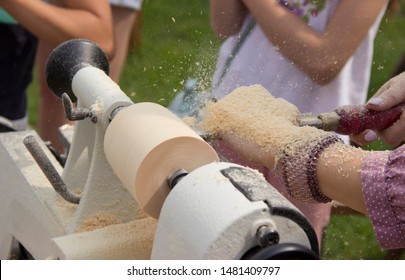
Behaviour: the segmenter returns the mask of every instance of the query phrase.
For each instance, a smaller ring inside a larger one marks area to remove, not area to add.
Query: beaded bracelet
[[[277,163],[277,167],[280,171],[279,178],[291,196],[301,201],[312,203],[326,203],[331,201],[331,199],[320,192],[316,172],[317,162],[321,154],[326,148],[335,143],[343,142],[339,137],[334,134],[328,133],[324,133],[321,135],[317,134],[313,135],[306,135],[287,144],[285,146]]]

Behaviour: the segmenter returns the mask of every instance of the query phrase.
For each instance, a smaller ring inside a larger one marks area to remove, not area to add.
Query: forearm
[[[210,3],[211,25],[213,31],[216,36],[223,39],[238,32],[242,25],[243,21],[247,14],[247,10],[243,3],[239,0],[211,0]]]
[[[342,143],[335,143],[321,152],[318,160],[314,162],[316,166],[316,171],[315,175],[321,193],[330,199],[338,201],[353,209],[365,214],[366,209],[362,192],[361,170],[363,159],[368,152]],[[263,165],[272,170],[277,166],[277,173],[280,179],[284,182],[290,183],[293,181],[300,183],[298,185],[290,184],[290,189],[286,186],[290,193],[292,191],[296,193],[294,197],[300,200],[307,199],[302,197],[302,191],[308,187],[306,184],[309,167],[307,163],[311,149],[305,151],[305,148],[297,147],[298,153],[289,156],[286,162],[288,170],[282,167],[282,157],[286,155],[283,151],[285,145],[280,145],[280,148],[275,148],[271,146],[260,146],[250,141],[245,140],[232,133],[224,133],[220,135],[228,145],[237,151],[245,159],[253,163]],[[303,147],[313,145],[316,140],[311,140],[302,143]],[[318,149],[317,144],[313,148]],[[291,131],[295,129],[292,126]],[[294,142],[298,143],[302,141]]]
[[[361,170],[363,160],[367,152],[361,149],[339,143],[331,146],[322,153],[317,163],[317,178],[320,190],[323,194],[332,199],[340,202],[357,211],[366,214],[367,212],[362,192]]]
[[[387,1],[383,0],[354,1],[348,0],[342,0],[335,11],[324,32],[319,33],[314,30],[294,14],[274,0],[262,0],[258,1],[242,0],[245,4],[260,26],[267,38],[277,47],[284,56],[293,62],[311,78],[315,81],[321,84],[330,82],[340,71],[355,51],[362,41]]]
[[[55,46],[69,39],[76,38],[86,38],[99,44],[107,54],[112,55],[113,49],[112,24],[110,10],[108,2],[95,0],[79,2],[79,0],[69,1],[66,5],[62,7],[54,5],[38,0],[24,1],[26,0],[2,0],[1,4],[4,9],[17,20],[23,26],[37,37]]]

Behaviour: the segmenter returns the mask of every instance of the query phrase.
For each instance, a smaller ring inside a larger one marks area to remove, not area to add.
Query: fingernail
[[[378,98],[372,98],[366,103],[376,105],[380,105],[382,104],[384,100],[382,98],[376,97]]]
[[[372,141],[373,141],[377,139],[377,134],[375,132],[370,130],[370,131],[365,134],[364,139],[369,142]]]

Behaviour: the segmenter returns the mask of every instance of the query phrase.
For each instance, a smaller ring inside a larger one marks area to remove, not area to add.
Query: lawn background
[[[209,1],[203,0],[167,0],[163,1],[145,0],[142,13],[141,45],[130,51],[119,84],[124,92],[128,94],[134,102],[148,101],[158,103],[166,106],[178,91],[182,91],[186,78],[191,77],[198,77],[204,89],[209,89],[212,74],[215,64],[218,48],[220,43],[214,36],[210,28],[209,19]],[[375,239],[368,219],[359,215],[344,215],[334,214],[325,232],[325,237],[322,255],[322,259],[383,259],[386,253],[379,249]],[[398,13],[392,16],[386,16],[383,20],[375,42],[375,50],[370,87],[370,94],[374,93],[390,76],[394,68],[405,51],[405,19],[403,14]],[[29,89],[29,122],[32,127],[36,128],[39,95],[37,82],[35,78]],[[366,149],[384,149],[389,148],[377,141]],[[402,0],[402,10],[404,10],[405,1]],[[405,253],[401,256],[405,260]]]

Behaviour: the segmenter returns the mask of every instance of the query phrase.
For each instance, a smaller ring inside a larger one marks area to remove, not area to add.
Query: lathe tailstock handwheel
[[[45,72],[47,85],[52,90],[54,94],[60,98],[63,93],[67,93],[72,101],[76,102],[77,99],[72,90],[71,86],[74,75],[82,68],[88,66],[93,66],[102,70],[108,75],[109,73],[109,62],[107,56],[97,44],[91,41],[84,39],[72,39],[61,44],[52,51],[48,58]]]

